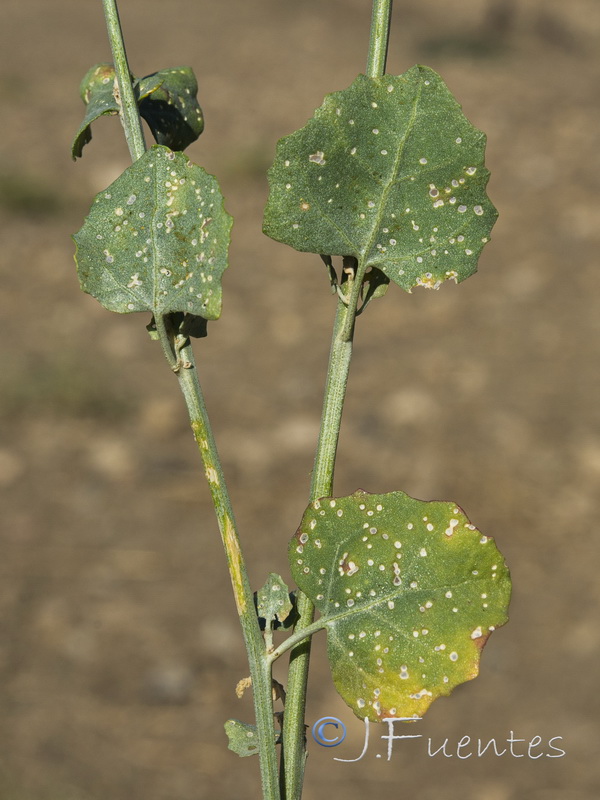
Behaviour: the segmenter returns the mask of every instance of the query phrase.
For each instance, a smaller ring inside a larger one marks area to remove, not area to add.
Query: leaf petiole
[[[311,637],[315,633],[326,628],[328,623],[322,619],[313,622],[309,625],[299,630],[298,629],[267,655],[267,660],[271,664],[287,652]]]

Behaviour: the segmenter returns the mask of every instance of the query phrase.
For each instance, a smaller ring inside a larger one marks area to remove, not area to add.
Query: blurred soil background
[[[310,742],[305,799],[371,797],[465,800],[588,800],[600,796],[598,670],[599,657],[598,488],[600,476],[600,312],[598,188],[600,180],[600,3],[596,0],[460,0],[396,1],[388,70],[400,74],[418,61],[439,70],[474,124],[488,133],[489,192],[501,214],[476,276],[460,285],[408,295],[395,286],[360,319],[338,461],[335,492],[403,490],[418,498],[453,500],[503,549],[516,584],[510,624],[495,634],[484,653],[481,676],[433,705],[418,732],[454,750],[461,737],[541,739],[541,758],[428,756],[425,740],[397,742],[390,762],[376,728],[371,751],[357,764],[333,761],[360,753],[364,729],[334,693],[319,639],[311,677],[308,721],[335,714],[348,725],[348,739],[335,751]],[[258,762],[228,752],[222,723],[230,717],[252,720],[251,697],[237,700],[233,688],[248,671],[215,522],[176,382],[145,329],[145,317],[111,315],[78,290],[70,235],[79,228],[95,195],[130,163],[119,123],[113,117],[94,124],[94,139],[77,165],[70,160],[70,143],[84,113],[77,86],[90,65],[110,59],[100,0],[6,0],[0,30],[0,235],[1,239],[0,438],[0,798],[4,800],[230,800],[259,797]],[[365,66],[370,10],[368,0],[225,0],[218,2],[123,0],[121,12],[132,70],[138,75],[189,63],[198,76],[207,130],[188,154],[220,178],[235,224],[230,268],[224,278],[224,315],[197,348],[200,371],[256,588],[271,570],[287,576],[286,547],[306,504],[334,306],[319,258],[296,253],[260,234],[268,167],[278,138],[303,125],[328,92],[345,88]],[[567,756],[549,759],[551,737]]]

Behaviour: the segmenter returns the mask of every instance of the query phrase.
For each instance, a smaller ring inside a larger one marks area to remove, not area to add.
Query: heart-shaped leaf
[[[421,717],[434,699],[450,693],[455,686],[477,676],[481,651],[491,632],[506,622],[510,591],[509,572],[492,539],[481,534],[454,503],[418,501],[401,492],[377,495],[359,491],[347,497],[320,499],[309,506],[289,550],[293,578],[318,608],[327,631],[328,655],[336,688],[345,701],[359,717],[378,720],[384,717]]]
[[[81,230],[73,237],[77,245],[76,259],[81,288],[96,298],[107,309],[121,313],[149,310],[156,316],[178,311],[212,320],[219,318],[221,308],[221,276],[227,265],[227,257],[232,219],[223,208],[223,199],[216,179],[181,153],[156,144],[133,164],[106,190],[99,193]]]
[[[471,125],[441,78],[430,68],[415,66],[403,75],[374,78],[360,75],[348,89],[328,95],[311,120],[301,129],[279,141],[275,161],[269,172],[270,192],[265,214],[264,233],[299,250],[319,254],[356,257],[363,272],[370,266],[376,267],[407,291],[418,285],[435,289],[446,279],[461,281],[476,271],[478,258],[498,214],[484,192],[489,175],[484,165],[485,135]]]

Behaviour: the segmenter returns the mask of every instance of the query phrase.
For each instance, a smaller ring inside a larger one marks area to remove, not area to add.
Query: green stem
[[[253,595],[242,553],[230,499],[199,382],[192,349],[189,341],[176,353],[174,343],[174,334],[167,319],[157,315],[155,323],[163,351],[170,366],[176,373],[187,407],[193,432],[201,454],[225,551],[236,604],[246,646],[252,682],[264,800],[280,800],[279,779],[277,766],[276,737],[273,714],[271,662],[267,655],[255,608]],[[121,119],[131,156],[134,162],[142,156],[146,150],[138,107],[131,80],[117,8],[116,0],[102,0],[115,68]]]
[[[356,312],[356,303],[346,306],[342,300],[338,300],[332,340],[319,439],[310,488],[310,501],[332,495],[335,460],[352,351],[352,337]],[[300,641],[291,651],[283,730],[283,745],[286,800],[299,800],[301,796],[306,756],[305,745],[305,711],[309,661],[310,657],[310,639],[297,635],[305,632],[306,637],[319,628],[313,622],[314,606],[307,596],[298,590],[297,597],[297,608],[299,617],[293,636]],[[349,331],[350,335],[346,336],[344,331]]]
[[[356,270],[350,289],[347,304],[339,299],[331,347],[320,432],[310,491],[310,501],[333,494],[333,480],[336,454],[351,357],[356,311],[366,267],[361,264]],[[297,591],[297,608],[299,616],[291,642],[298,641],[291,651],[283,730],[283,770],[285,778],[285,800],[300,800],[303,782],[306,757],[305,734],[305,711],[310,649],[310,635],[319,628],[318,623],[313,623],[314,607],[307,595]],[[370,41],[367,68],[367,75],[372,78],[382,77],[385,71],[393,0],[373,0]]]
[[[271,666],[272,660],[267,658],[265,646],[255,609],[254,600],[240,544],[230,499],[200,386],[191,345],[189,343],[180,350],[180,359],[187,365],[176,373],[187,407],[193,432],[200,451],[226,555],[236,604],[246,646],[251,676],[258,737],[260,765],[264,800],[280,800],[273,712]]]
[[[121,109],[120,116],[131,157],[134,162],[142,156],[146,149],[137,101],[134,93],[125,49],[116,0],[102,0],[115,71],[118,90],[117,100]]]
[[[367,64],[367,77],[376,78],[382,77],[385,72],[389,38],[389,30],[392,12],[393,0],[373,0],[373,4],[370,37],[369,50]]]
[[[338,301],[331,346],[320,432],[310,489],[310,501],[332,495],[335,462],[350,363],[352,352],[354,321],[356,314],[356,301],[346,306],[342,300]]]
[[[301,629],[296,628],[293,633],[276,648],[271,651],[268,655],[268,659],[272,664],[279,658],[291,649],[316,633],[326,627],[327,623],[320,619]]]

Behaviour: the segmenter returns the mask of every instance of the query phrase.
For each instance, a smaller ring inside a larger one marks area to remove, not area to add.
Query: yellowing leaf
[[[481,534],[454,503],[418,501],[401,492],[377,495],[359,491],[347,497],[320,499],[309,506],[290,548],[291,571],[300,589],[310,597],[326,623],[329,661],[337,691],[358,716],[371,718],[422,716],[435,698],[450,693],[455,686],[477,676],[481,651],[492,631],[506,622],[511,587],[508,569],[493,540]]]

